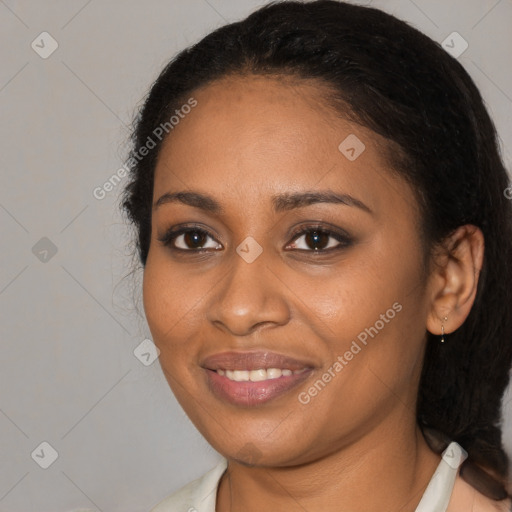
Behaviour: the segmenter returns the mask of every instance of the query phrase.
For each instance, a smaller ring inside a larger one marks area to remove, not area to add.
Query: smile
[[[250,370],[231,370],[217,369],[216,371],[218,375],[227,377],[229,380],[237,382],[261,382],[261,381],[277,379],[283,377],[288,377],[294,374],[299,374],[306,371],[308,369],[306,368],[295,370],[274,368]]]

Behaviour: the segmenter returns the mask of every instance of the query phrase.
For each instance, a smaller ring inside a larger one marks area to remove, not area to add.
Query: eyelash
[[[332,237],[340,243],[337,246],[326,249],[295,249],[301,252],[308,252],[317,254],[321,253],[324,254],[345,249],[352,245],[354,241],[347,233],[335,231],[318,225],[310,225],[306,226],[300,226],[292,235],[292,242],[303,235],[315,232]],[[202,254],[213,251],[211,248],[203,249],[184,249],[173,246],[173,242],[181,235],[189,233],[196,233],[207,236],[214,239],[209,232],[197,226],[190,226],[177,229],[170,228],[164,235],[158,238],[160,242],[171,250],[175,252],[198,254]],[[219,249],[212,249],[215,251]]]

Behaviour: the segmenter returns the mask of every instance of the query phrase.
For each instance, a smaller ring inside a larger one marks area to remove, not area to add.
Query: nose
[[[229,270],[216,288],[217,293],[212,294],[210,306],[207,315],[209,321],[218,328],[228,331],[231,335],[242,336],[250,334],[257,329],[265,325],[266,327],[284,325],[290,320],[290,312],[286,298],[287,287],[277,276],[277,272],[270,267],[264,252],[254,261],[249,263],[236,253],[232,257],[233,261],[229,263]]]

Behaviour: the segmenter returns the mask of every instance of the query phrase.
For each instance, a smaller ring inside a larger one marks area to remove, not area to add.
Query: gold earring
[[[441,341],[443,344],[445,340],[444,335],[445,334],[444,331],[444,321],[447,321],[447,317],[446,316],[443,318],[442,327]]]

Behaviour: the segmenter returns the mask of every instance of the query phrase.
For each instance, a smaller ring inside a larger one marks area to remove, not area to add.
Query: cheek
[[[413,297],[409,292],[418,286],[418,268],[412,254],[407,261],[391,247],[387,247],[377,239],[370,244],[361,246],[342,263],[325,271],[322,275],[309,276],[308,278],[290,275],[287,283],[301,300],[296,303],[305,302],[304,315],[309,310],[308,316],[312,317],[319,328],[324,325],[326,334],[338,334],[343,339],[355,335],[379,321],[381,315],[391,309],[389,316],[394,316],[393,304],[397,302],[403,305]]]
[[[165,327],[169,328],[172,323],[172,318],[176,313],[174,295],[169,287],[168,281],[165,270],[159,263],[157,257],[153,257],[150,250],[144,271],[143,282],[143,300],[145,315],[155,343],[159,345],[165,332]]]
[[[150,251],[144,272],[143,285],[143,297],[144,309],[148,325],[152,334],[154,342],[163,353],[172,348],[173,354],[178,355],[181,346],[188,346],[192,340],[187,339],[188,332],[192,332],[198,324],[202,301],[207,294],[207,289],[200,279],[192,279],[187,277],[188,273],[180,269],[162,255],[154,254]],[[198,288],[202,283],[202,289]]]
[[[191,369],[194,365],[191,356],[194,352],[191,346],[194,342],[189,335],[191,327],[194,323],[194,314],[196,314],[197,302],[193,300],[193,293],[183,280],[182,274],[172,271],[172,265],[150,251],[144,271],[143,284],[143,300],[145,315],[152,337],[153,341],[160,351],[159,360],[163,374],[175,396],[189,415],[194,414],[194,410],[190,410],[190,391],[196,387]]]
[[[363,374],[372,368],[384,381],[392,386],[399,386],[411,378],[422,355],[426,314],[425,285],[421,270],[421,254],[418,246],[411,244],[414,233],[410,233],[409,241],[406,245],[407,235],[402,240],[399,235],[376,238],[371,244],[358,249],[359,253],[328,275],[319,277],[317,282],[322,282],[322,286],[315,286],[302,280],[302,287],[296,287],[296,294],[301,296],[305,302],[303,312],[309,319],[309,325],[319,339],[324,339],[328,346],[327,362],[335,362],[338,355],[347,355],[348,362],[346,375],[351,374],[361,385],[359,389],[363,395],[367,391],[371,379],[365,379]],[[349,350],[358,351],[358,344],[361,350],[353,357]],[[398,243],[386,243],[387,239]],[[405,258],[403,250],[408,251]],[[340,384],[344,379],[337,379]]]
[[[363,279],[360,283],[339,280],[338,284],[347,287],[342,291],[329,290],[329,299],[311,298],[307,305],[319,305],[314,314],[308,316],[316,322],[314,328],[324,333],[324,340],[328,347],[323,356],[325,364],[317,378],[301,391],[299,409],[312,432],[322,432],[327,451],[329,442],[351,432],[359,432],[361,425],[370,425],[379,418],[383,418],[391,409],[398,407],[404,415],[413,414],[417,383],[421,369],[423,339],[421,309],[422,302],[421,287],[418,294],[409,294],[406,285],[409,280],[404,278],[404,283],[392,278],[386,287],[381,285],[373,290],[373,295],[369,295]],[[319,380],[328,381],[324,385]]]

